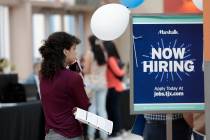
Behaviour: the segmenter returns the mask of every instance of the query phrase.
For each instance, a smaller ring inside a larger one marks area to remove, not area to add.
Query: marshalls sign
[[[171,112],[194,111],[204,110],[204,94],[203,49],[203,28],[202,17],[198,15],[194,16],[132,16],[132,28],[133,32],[132,39],[133,44],[131,56],[131,60],[132,64],[131,69],[131,109],[133,113],[146,112]]]

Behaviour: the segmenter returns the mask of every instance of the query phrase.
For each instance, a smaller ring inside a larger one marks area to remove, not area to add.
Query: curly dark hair
[[[80,43],[80,40],[76,37],[65,32],[55,32],[49,36],[47,40],[45,40],[43,45],[40,47],[39,52],[41,53],[43,60],[41,65],[41,69],[40,73],[42,77],[49,79],[52,79],[57,71],[65,68],[64,67],[65,56],[63,52],[64,49],[68,49],[69,50],[75,43],[76,45]]]

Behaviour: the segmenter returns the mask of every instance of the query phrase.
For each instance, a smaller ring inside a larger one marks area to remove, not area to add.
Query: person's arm
[[[86,74],[90,74],[91,72],[91,67],[92,59],[92,55],[90,51],[87,51],[84,56],[84,64],[83,73]]]
[[[110,57],[108,60],[108,66],[112,71],[115,75],[120,76],[124,76],[125,75],[125,71],[123,69],[119,69],[121,68],[119,67],[117,62],[115,58],[114,57]]]
[[[88,110],[88,108],[90,105],[90,103],[85,91],[83,81],[80,75],[76,75],[75,77],[74,75],[74,79],[69,79],[74,81],[71,81],[72,87],[71,85],[72,93],[71,91],[72,95],[72,96],[75,102],[77,107],[82,108],[80,109]]]

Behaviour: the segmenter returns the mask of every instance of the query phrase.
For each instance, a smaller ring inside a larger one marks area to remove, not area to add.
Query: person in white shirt
[[[104,118],[107,118],[106,105],[107,85],[106,81],[106,71],[107,67],[106,63],[106,59],[102,46],[102,42],[94,36],[90,36],[89,38],[89,42],[91,46],[91,50],[87,51],[84,57],[84,68],[83,70],[85,82],[90,91],[89,95],[88,95],[90,99],[91,105],[89,108],[89,111],[100,116]],[[89,140],[93,140],[95,135],[95,129],[91,127],[88,127],[88,134]],[[103,140],[107,139],[107,135],[105,133],[101,132],[100,131],[100,135]]]

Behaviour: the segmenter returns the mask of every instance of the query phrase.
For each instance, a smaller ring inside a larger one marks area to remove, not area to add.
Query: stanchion
[[[172,140],[172,114],[167,114],[166,117],[166,136],[167,140]]]

